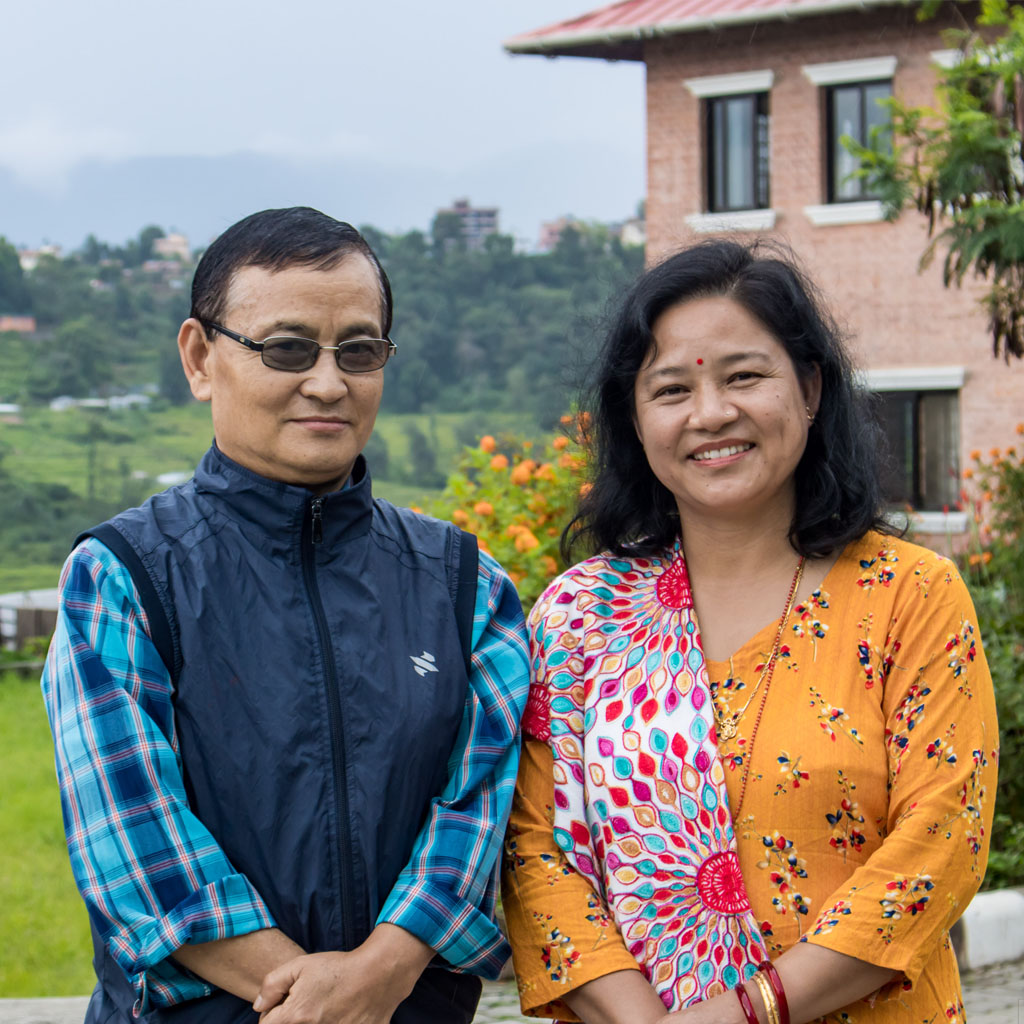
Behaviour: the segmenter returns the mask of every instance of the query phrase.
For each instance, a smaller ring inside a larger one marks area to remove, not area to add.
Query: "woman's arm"
[[[805,943],[799,943],[774,961],[784,988],[790,1011],[790,1024],[807,1024],[838,1008],[849,1005],[871,994],[899,976],[893,971],[835,951]],[[730,991],[689,1008],[663,1017],[661,1024],[747,1024],[736,994]],[[768,1019],[757,985],[752,979],[744,984],[760,1024],[767,1024]]]
[[[524,1013],[596,1024],[619,1021],[640,1024],[658,1020],[665,1015],[665,1007],[626,947],[607,909],[587,879],[571,868],[554,840],[552,830],[554,793],[552,753],[544,741],[525,739],[511,818],[505,844],[502,898]]]
[[[636,970],[620,970],[602,976],[581,985],[565,995],[562,999],[585,1024],[654,1024],[665,1019],[665,1006],[650,983]],[[675,1020],[673,1015],[666,1020]]]

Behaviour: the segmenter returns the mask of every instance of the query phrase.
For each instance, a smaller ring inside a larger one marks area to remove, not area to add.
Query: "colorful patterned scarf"
[[[740,873],[721,760],[717,752],[712,704],[686,567],[678,544],[661,558],[596,556],[567,571],[545,592],[531,616],[531,653],[535,672],[523,733],[549,743],[554,757],[554,838],[571,866],[588,879],[610,910],[628,947],[670,1010],[677,1010],[715,995],[751,976],[767,955]]]

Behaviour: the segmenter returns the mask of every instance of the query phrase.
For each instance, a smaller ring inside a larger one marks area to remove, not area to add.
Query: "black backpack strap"
[[[473,621],[475,609],[479,562],[478,543],[475,535],[459,530],[459,545],[458,580],[454,603],[455,613],[466,670],[468,676],[471,666]]]
[[[176,683],[178,666],[176,661],[173,635],[164,605],[149,573],[135,549],[121,533],[111,523],[104,523],[85,531],[75,539],[74,548],[89,537],[95,538],[111,551],[129,573],[138,592],[140,601],[148,621],[150,637],[171,677],[172,683]]]

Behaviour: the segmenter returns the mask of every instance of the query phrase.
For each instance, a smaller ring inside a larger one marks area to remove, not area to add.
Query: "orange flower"
[[[479,501],[474,506],[474,513],[479,516],[486,517],[493,515],[494,510],[492,504],[486,501]]]
[[[1008,456],[1015,457],[1017,453],[1015,448],[1011,446],[1006,449],[1006,455]]]
[[[490,435],[484,435],[480,440],[479,445],[481,450],[486,453],[492,453],[495,449],[496,445],[496,441],[494,437]]]
[[[558,571],[558,566],[556,561],[551,555],[545,555],[540,558],[542,568],[545,574],[552,577],[556,575]]]
[[[538,480],[542,480],[550,482],[554,482],[556,478],[552,467],[550,463],[544,463],[538,467],[533,477]]]
[[[488,553],[491,553],[491,550],[486,540],[482,537],[478,537],[478,547],[482,550]]]
[[[531,441],[524,441],[522,445],[524,451],[531,451],[535,444]]]
[[[1016,424],[1015,430],[1018,435],[1024,435],[1024,422]]]
[[[525,579],[526,574],[520,571],[509,569],[508,574],[514,585],[517,586]]]
[[[490,468],[497,471],[503,470],[507,468],[509,464],[508,458],[503,454],[498,453],[490,461]]]
[[[974,474],[974,470],[969,467],[963,471],[962,475],[964,479],[969,479],[973,478]]]
[[[991,562],[993,556],[991,551],[985,550],[982,555],[982,560],[985,565]]]
[[[552,447],[557,451],[563,451],[569,444],[569,439],[564,436],[557,436],[552,443]]]
[[[547,535],[551,537],[557,536],[558,530],[554,527],[549,527],[546,531]]]
[[[539,541],[535,535],[528,529],[522,528],[514,542],[517,551],[524,553],[539,546]]]
[[[511,482],[516,485],[521,486],[528,483],[537,464],[531,459],[525,459],[514,467],[510,475]]]
[[[981,458],[981,452],[977,449],[973,449],[970,453],[970,458],[975,461],[979,461]]]
[[[985,491],[982,496],[983,500],[988,502],[992,501],[993,496],[991,491]]]
[[[516,536],[527,528],[517,523],[512,523],[505,529],[505,535],[511,538]]]
[[[559,467],[563,469],[573,469],[580,463],[577,457],[571,453],[566,452],[559,456],[558,463]]]
[[[592,489],[592,484],[588,482],[584,482],[579,489],[579,494],[581,498],[585,497],[589,494]]]
[[[994,458],[998,458],[1002,454],[1000,447],[994,447],[989,450],[989,455]]]
[[[560,423],[563,425],[568,425],[573,422],[573,417],[567,414],[560,417]],[[1019,428],[1024,426],[1022,423],[1018,429],[1018,432],[1024,432],[1024,431]]]
[[[418,514],[423,514],[423,511],[421,507],[415,505],[411,505],[410,510]]]
[[[543,512],[548,507],[548,501],[544,494],[537,493],[527,502],[527,508],[532,512],[536,514]]]
[[[469,520],[469,515],[464,509],[458,508],[451,513],[451,518],[454,523],[459,526],[463,526],[467,524]]]
[[[969,557],[969,564],[972,566],[976,566],[980,564],[982,560],[981,555],[977,553],[972,553]]]

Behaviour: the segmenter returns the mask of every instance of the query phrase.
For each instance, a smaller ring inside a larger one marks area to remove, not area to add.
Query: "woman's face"
[[[790,522],[795,494],[794,474],[806,444],[810,416],[817,412],[820,395],[820,374],[801,381],[784,347],[765,326],[731,298],[716,296],[688,300],[666,310],[653,324],[654,344],[634,383],[635,427],[654,475],[674,495],[683,521],[694,516],[723,518],[765,517],[774,513]]]

